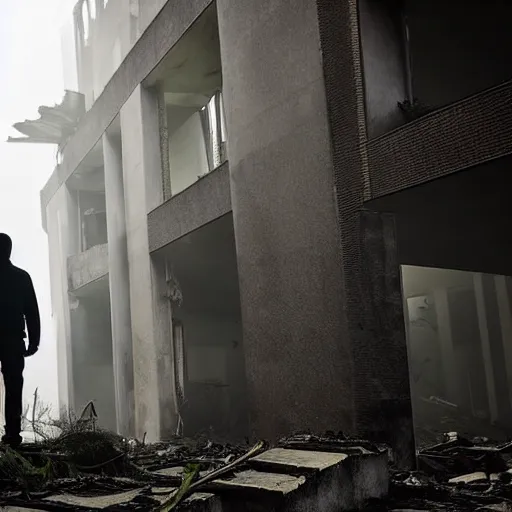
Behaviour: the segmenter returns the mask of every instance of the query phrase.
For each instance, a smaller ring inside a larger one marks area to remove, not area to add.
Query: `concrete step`
[[[382,451],[371,451],[366,448],[359,449],[353,447],[349,450],[350,454],[336,453],[331,449],[325,452],[317,450],[301,450],[296,446],[294,449],[282,448],[273,448],[251,459],[232,474],[216,480],[206,486],[209,492],[220,498],[223,512],[337,512],[362,509],[368,500],[382,498],[387,496],[389,481],[387,453]],[[178,477],[183,468],[168,468],[157,472]]]

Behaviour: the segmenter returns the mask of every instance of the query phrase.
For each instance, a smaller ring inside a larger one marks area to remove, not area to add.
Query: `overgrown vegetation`
[[[32,409],[25,408],[22,420],[23,431],[30,431],[34,433],[35,442],[25,447],[22,454],[6,446],[0,445],[0,486],[4,488],[15,488],[30,492],[39,491],[54,479],[74,478],[82,474],[91,474],[116,476],[130,474],[133,470],[127,459],[129,449],[127,440],[111,432],[98,428],[96,422],[97,418],[93,404],[89,403],[79,417],[68,411],[63,411],[58,419],[52,417],[50,407],[40,402],[36,388]]]
[[[263,448],[263,443],[259,443],[248,451],[244,448],[217,444],[207,439],[187,439],[178,436],[169,441],[151,445],[131,439],[127,439],[98,427],[96,411],[91,401],[79,417],[70,412],[62,413],[59,419],[52,418],[50,408],[40,403],[36,391],[32,408],[24,413],[25,428],[33,431],[37,435],[36,442],[23,445],[19,452],[0,444],[0,508],[7,505],[18,506],[20,500],[29,500],[34,505],[34,499],[62,492],[83,496],[106,496],[128,490],[140,490],[158,487],[167,489],[174,488],[164,503],[149,499],[146,510],[157,512],[167,512],[179,509],[184,499],[209,482],[229,473]],[[160,475],[155,470],[181,465],[185,470],[182,475]],[[199,471],[207,471],[206,475],[199,479]],[[38,506],[46,510],[46,502],[40,502]]]

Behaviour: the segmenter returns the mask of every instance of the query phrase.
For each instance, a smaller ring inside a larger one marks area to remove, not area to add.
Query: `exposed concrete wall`
[[[316,2],[280,0],[263,3],[246,0],[217,0],[222,59],[233,211],[240,280],[245,356],[252,410],[252,424],[256,435],[271,438],[299,429],[350,429],[354,426],[350,343],[345,327],[342,277],[339,262],[339,242],[333,190],[333,176]]]
[[[143,33],[148,27],[168,0],[138,0],[138,31],[139,35]]]
[[[86,251],[70,256],[67,261],[67,268],[70,292],[76,290],[106,275],[109,270],[109,265],[108,244],[103,244],[93,247]]]
[[[59,407],[74,409],[73,371],[72,356],[70,314],[70,308],[68,290],[68,269],[67,264],[68,258],[74,249],[70,246],[72,226],[70,226],[70,209],[72,202],[67,187],[62,187],[49,203],[47,207],[50,275],[52,310],[57,346],[57,360],[59,403]]]
[[[103,137],[103,148],[105,168],[105,191],[106,195],[109,268],[109,282],[111,309],[113,368],[115,387],[115,404],[117,423],[117,432],[126,436],[133,436],[135,432],[133,366],[133,350],[132,345],[129,270],[124,195],[124,188],[121,141],[106,132]]]
[[[166,300],[158,295],[158,287],[153,287],[155,269],[150,258],[148,240],[147,213],[161,201],[161,171],[159,166],[154,165],[155,154],[159,157],[158,113],[153,103],[155,99],[153,95],[139,86],[121,110],[122,143],[123,151],[123,168],[130,289],[132,338],[133,346],[136,435],[142,437],[146,432],[148,441],[156,440],[166,434],[165,429],[172,429],[174,425],[162,425],[162,415],[174,410],[172,403],[173,377],[170,364],[162,365],[158,363],[162,357],[167,358],[172,345],[170,337],[166,336],[165,321],[156,316],[163,310],[155,303]]]

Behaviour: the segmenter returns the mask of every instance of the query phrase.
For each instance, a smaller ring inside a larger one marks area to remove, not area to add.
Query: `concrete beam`
[[[149,248],[150,252],[156,251],[199,228],[231,212],[231,204],[229,174],[229,166],[227,162],[220,167],[206,175],[191,186],[167,201],[148,214],[148,224]]]
[[[411,122],[379,138],[369,141],[367,147],[372,199],[403,190],[507,155],[512,154],[512,110],[510,106],[512,102],[512,80],[470,97]]]
[[[69,290],[74,291],[107,275],[109,271],[109,265],[108,244],[103,244],[93,247],[83,252],[68,257],[67,262],[67,267],[69,283]]]

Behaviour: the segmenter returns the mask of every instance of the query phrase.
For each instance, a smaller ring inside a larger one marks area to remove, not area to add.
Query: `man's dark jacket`
[[[14,265],[9,261],[0,261],[0,351],[9,350],[11,344],[16,344],[25,338],[25,321],[30,346],[38,347],[40,340],[40,318],[37,300],[32,281],[28,273]]]

